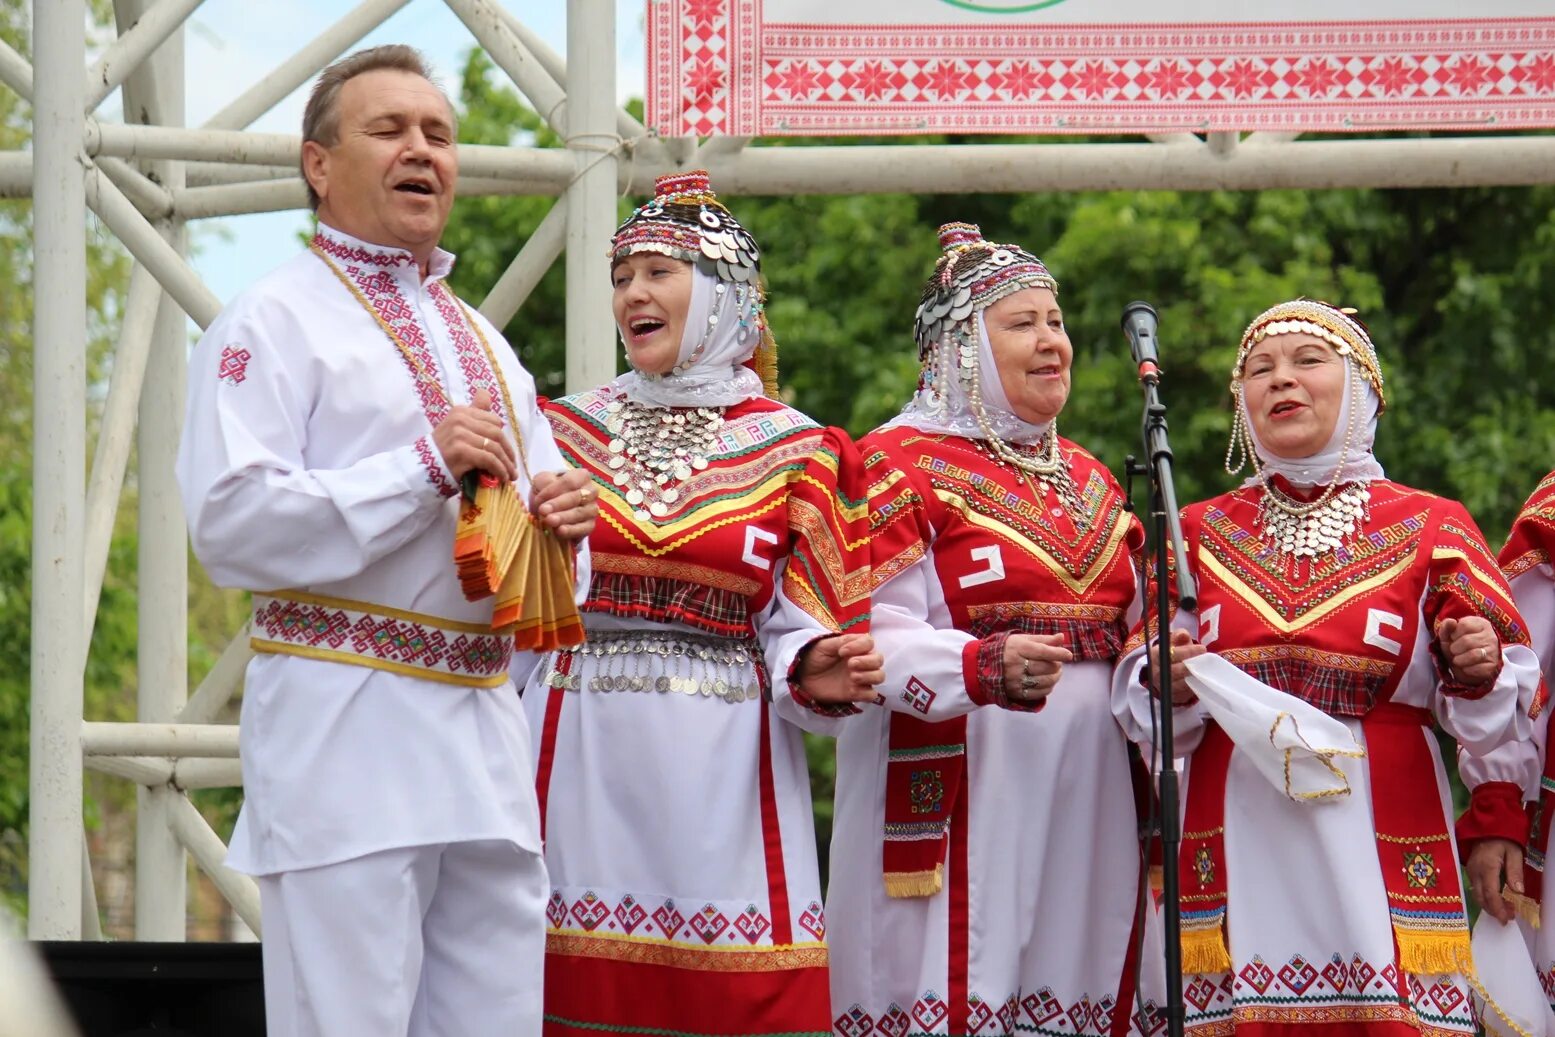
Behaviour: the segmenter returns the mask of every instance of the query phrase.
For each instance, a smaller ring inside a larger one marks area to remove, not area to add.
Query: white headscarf
[[[1366,482],[1385,478],[1384,470],[1372,453],[1380,401],[1370,382],[1362,375],[1351,357],[1340,355],[1344,364],[1347,387],[1334,428],[1325,447],[1319,453],[1295,460],[1275,455],[1262,444],[1246,409],[1245,394],[1238,394],[1243,420],[1252,440],[1263,471],[1244,481],[1244,487],[1260,484],[1269,476],[1277,474],[1296,487],[1326,486],[1330,483]],[[1353,406],[1358,403],[1359,407],[1353,433],[1350,429]]]
[[[696,359],[681,372],[653,376],[631,369],[614,380],[611,387],[625,393],[628,400],[656,407],[727,407],[765,394],[760,376],[743,363],[753,356],[761,337],[757,309],[759,298],[754,282],[743,285],[722,281],[691,263],[692,291],[675,366],[683,365],[695,355]]]
[[[899,414],[885,423],[882,429],[905,425],[930,434],[948,434],[978,440],[989,438],[978,420],[969,394],[954,370],[956,361],[953,357],[932,359],[925,369],[934,372],[934,382],[922,384]],[[976,377],[986,424],[994,435],[1008,443],[1027,444],[1039,442],[1053,422],[1029,423],[1016,415],[1004,390],[983,319],[983,310],[976,310],[970,319],[978,337]],[[935,346],[936,351],[956,352],[954,343],[941,343]]]

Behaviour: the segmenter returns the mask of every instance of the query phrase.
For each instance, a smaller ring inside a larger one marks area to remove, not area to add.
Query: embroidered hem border
[[[373,604],[289,591],[254,596],[251,648],[259,654],[281,654],[366,667],[422,679],[468,687],[495,688],[506,683],[513,649],[512,630],[494,632],[488,627]]]
[[[549,930],[546,937],[546,954],[593,958],[713,972],[763,972],[828,967],[828,952],[824,943],[794,944],[752,948],[724,949],[701,947],[635,937],[569,933],[565,931]]]

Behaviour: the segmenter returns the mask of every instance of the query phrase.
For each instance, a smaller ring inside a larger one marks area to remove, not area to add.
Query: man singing
[[[319,226],[307,250],[263,278],[224,309],[191,355],[188,408],[178,469],[194,550],[216,584],[254,591],[253,646],[242,709],[241,748],[246,797],[227,862],[260,882],[268,1032],[286,1037],[538,1035],[547,878],[541,856],[528,733],[509,671],[525,674],[511,636],[492,632],[493,601],[466,602],[451,558],[461,479],[476,470],[513,483],[543,524],[578,547],[579,579],[587,585],[585,539],[596,519],[595,492],[586,473],[567,469],[536,406],[534,384],[496,329],[445,286],[454,256],[436,247],[452,206],[457,172],[454,111],[415,50],[396,44],[358,52],[323,71],[303,116],[302,167]]]

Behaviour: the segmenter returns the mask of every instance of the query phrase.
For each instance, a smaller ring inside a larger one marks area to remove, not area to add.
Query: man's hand
[[[1466,867],[1472,890],[1482,908],[1504,924],[1513,920],[1517,913],[1514,904],[1502,896],[1503,882],[1506,889],[1519,894],[1524,892],[1523,869],[1524,852],[1517,843],[1506,839],[1489,838],[1476,841],[1471,851]]]
[[[598,517],[597,491],[588,472],[581,469],[567,469],[561,472],[540,472],[534,474],[531,498],[531,511],[563,540],[576,542],[584,539],[592,532]]]
[[[477,389],[471,405],[452,406],[446,418],[433,429],[433,442],[457,482],[472,470],[479,470],[506,482],[512,482],[517,476],[514,449],[505,435],[501,419],[491,412],[491,396],[483,389]]]
[[[883,657],[876,649],[872,636],[868,634],[842,634],[824,638],[812,644],[804,653],[795,674],[795,681],[803,692],[817,702],[830,705],[855,702],[877,702],[876,686],[884,680]]]

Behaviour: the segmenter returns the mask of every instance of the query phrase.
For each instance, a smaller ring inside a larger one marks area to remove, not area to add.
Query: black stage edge
[[[265,1037],[260,944],[50,941],[34,943],[84,1037]]]

